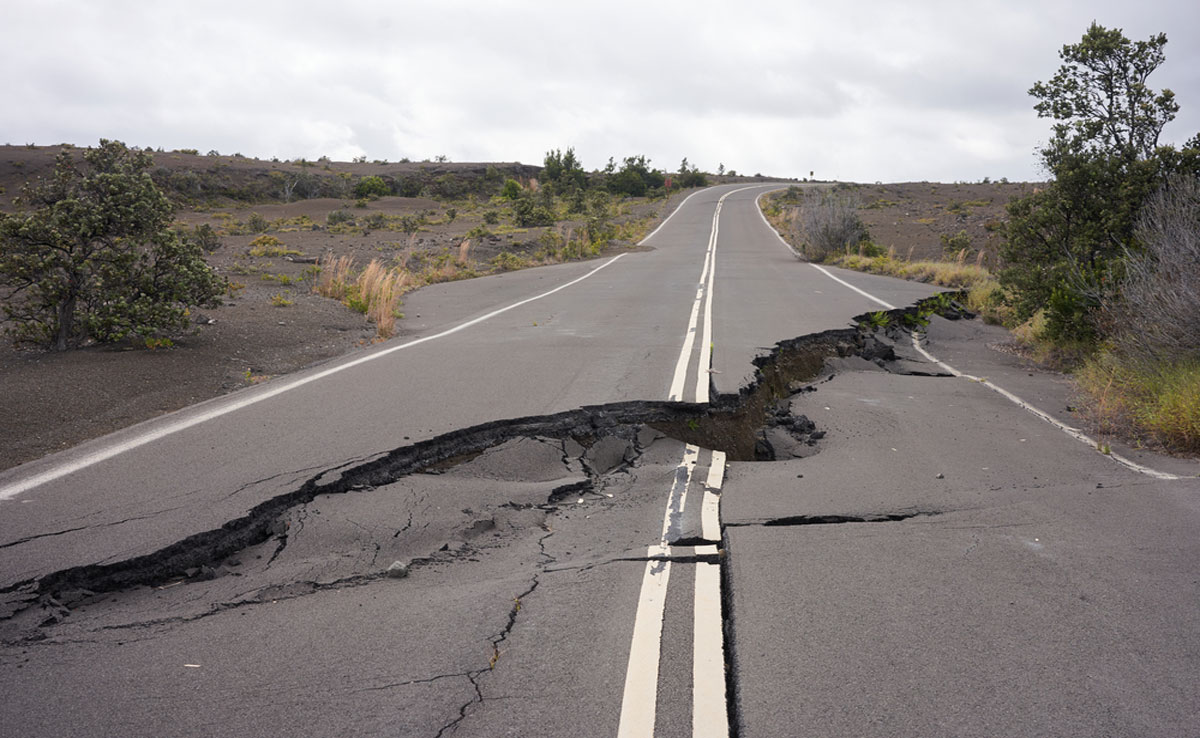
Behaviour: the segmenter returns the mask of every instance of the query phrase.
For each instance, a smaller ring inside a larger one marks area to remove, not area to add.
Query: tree
[[[1170,89],[1156,93],[1146,85],[1147,78],[1164,60],[1165,34],[1143,42],[1130,42],[1119,29],[1107,29],[1093,23],[1078,44],[1064,46],[1059,55],[1064,63],[1048,83],[1037,82],[1030,90],[1039,116],[1057,119],[1050,142],[1040,153],[1043,165],[1053,178],[1043,190],[1009,204],[1010,221],[1002,253],[1007,265],[1000,281],[1009,289],[1018,319],[1025,319],[1044,309],[1050,339],[1093,341],[1097,336],[1096,313],[1120,282],[1125,254],[1140,251],[1134,228],[1142,205],[1171,172],[1195,168],[1196,153],[1157,145],[1164,126],[1173,119],[1179,107]]]
[[[1163,49],[1168,40],[1162,32],[1145,41],[1133,42],[1125,38],[1121,29],[1107,29],[1093,22],[1079,44],[1064,46],[1059,56],[1065,63],[1048,83],[1037,82],[1028,93],[1039,100],[1035,107],[1040,117],[1062,121],[1054,126],[1054,144],[1072,142],[1071,150],[1118,157],[1129,160],[1153,158],[1163,127],[1175,117],[1179,108],[1170,89],[1156,93],[1146,85],[1147,78],[1166,60]],[[1061,147],[1053,145],[1042,154],[1052,166]]]
[[[679,173],[678,183],[681,188],[704,187],[708,186],[707,176],[696,167],[689,165],[688,159],[684,157],[681,162]]]
[[[12,324],[8,330],[18,342],[32,342],[62,350],[90,339],[107,342],[187,327],[189,306],[215,306],[227,283],[204,263],[201,245],[172,229],[173,206],[150,178],[151,155],[144,151],[130,150],[123,143],[101,139],[99,148],[87,148],[79,165],[68,150],[60,153],[51,179],[25,185],[18,202],[35,209],[0,216],[0,281],[7,287],[3,309]]]
[[[539,179],[542,184],[549,184],[559,192],[566,193],[586,188],[587,184],[587,175],[575,153],[573,148],[568,148],[564,154],[557,149],[548,151],[544,159],[544,167],[539,175]]]
[[[623,166],[619,171],[608,175],[605,185],[611,193],[637,197],[644,196],[648,190],[664,187],[665,182],[665,175],[659,170],[650,168],[649,160],[643,155],[625,158]],[[614,166],[610,159],[610,167]]]

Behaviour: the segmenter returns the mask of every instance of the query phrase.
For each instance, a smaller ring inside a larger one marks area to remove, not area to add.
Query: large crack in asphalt
[[[614,477],[637,463],[648,428],[674,440],[725,453],[729,461],[769,461],[782,458],[802,458],[817,452],[824,434],[810,419],[790,412],[790,397],[813,390],[840,371],[871,370],[919,376],[945,376],[934,366],[904,352],[902,336],[932,310],[926,300],[907,308],[857,317],[857,327],[831,330],[780,342],[772,351],[755,359],[755,378],[735,395],[722,395],[708,405],[658,401],[632,401],[585,407],[554,414],[488,422],[401,447],[375,457],[319,471],[291,491],[267,499],[221,527],[194,534],[151,553],[116,562],[67,568],[0,589],[8,597],[9,611],[0,622],[37,607],[49,614],[38,628],[52,627],[66,619],[76,603],[98,601],[96,595],[147,587],[193,583],[216,577],[222,564],[251,549],[276,541],[265,568],[276,561],[305,526],[309,505],[319,497],[371,492],[415,474],[443,474],[509,442],[530,441],[553,444],[564,468],[584,477],[554,487],[537,508],[549,512],[568,499],[604,494]],[[476,694],[437,735],[452,731],[484,697],[478,678],[495,668],[503,655],[502,645],[518,622],[523,599],[536,593],[541,573],[576,568],[583,570],[612,562],[648,560],[646,556],[616,556],[580,567],[562,567],[545,550],[546,533],[538,542],[543,554],[526,589],[515,595],[505,624],[492,638],[488,665],[473,670],[429,678],[467,678]],[[263,587],[247,599],[218,603],[198,614],[109,627],[136,627],[186,621],[265,601],[302,596],[332,588],[368,585],[389,575],[372,568],[381,548],[376,541],[370,570],[328,581],[300,581],[286,587]],[[732,600],[728,580],[728,539],[722,524],[722,541],[679,540],[676,546],[721,543],[721,555],[669,555],[672,561],[720,562],[730,726],[737,726]],[[862,523],[903,520],[940,511],[895,511],[869,515],[799,516],[755,523],[769,526]],[[474,520],[468,533],[476,535],[495,527],[495,518]],[[411,506],[406,523],[390,537],[399,538],[415,525]],[[411,560],[411,567],[444,559],[436,553]],[[533,503],[509,503],[515,511],[527,508]],[[470,544],[463,543],[457,554],[470,553]]]

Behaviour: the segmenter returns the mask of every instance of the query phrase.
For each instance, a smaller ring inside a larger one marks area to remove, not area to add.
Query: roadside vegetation
[[[639,242],[665,209],[669,197],[683,188],[705,186],[709,177],[684,159],[677,172],[666,172],[637,155],[588,172],[572,149],[548,151],[541,167],[512,164],[455,165],[440,157],[434,162],[333,162],[327,159],[264,162],[191,150],[167,152],[131,149],[119,142],[101,141],[100,148],[84,150],[81,163],[70,146],[63,146],[53,174],[28,172],[28,183],[7,213],[0,213],[0,297],[5,317],[0,328],[19,344],[61,349],[131,340],[164,349],[189,328],[194,309],[250,296],[277,308],[293,308],[308,295],[330,296],[368,317],[379,340],[393,336],[403,294],[420,286],[594,256]]]
[[[821,191],[793,188],[763,200],[764,213],[780,233],[793,241],[806,259],[968,290],[970,306],[990,321],[1009,326],[1038,359],[1073,371],[1088,399],[1086,411],[1098,430],[1184,453],[1200,453],[1200,163],[1200,133],[1178,149],[1158,143],[1163,129],[1180,109],[1171,90],[1154,91],[1146,80],[1164,61],[1165,33],[1133,43],[1119,30],[1092,24],[1079,43],[1062,47],[1062,65],[1049,82],[1039,82],[1030,89],[1038,116],[1056,120],[1050,142],[1039,153],[1051,181],[1008,203],[1006,222],[988,225],[998,248],[976,250],[966,231],[940,234],[941,260],[913,261],[875,243],[860,217],[865,207],[846,184]],[[972,203],[957,202],[954,208],[969,209]]]
[[[149,348],[169,347],[171,340],[158,334],[187,327],[191,306],[214,306],[228,285],[204,263],[202,243],[172,226],[174,207],[149,177],[150,156],[113,141],[101,140],[99,148],[86,150],[78,162],[70,151],[60,152],[51,178],[24,186],[18,202],[30,209],[11,214],[0,213],[0,282],[8,331],[16,341],[40,345],[62,351],[89,341],[114,342],[136,337]]]

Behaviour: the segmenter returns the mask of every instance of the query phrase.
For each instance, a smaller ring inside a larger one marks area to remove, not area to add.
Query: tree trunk
[[[73,295],[58,305],[57,329],[54,346],[54,350],[61,351],[66,350],[74,328],[74,314],[77,298]]]

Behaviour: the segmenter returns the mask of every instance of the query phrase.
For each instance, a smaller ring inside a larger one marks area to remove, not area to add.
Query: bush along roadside
[[[832,192],[818,196],[792,191],[777,198],[804,196],[800,207],[788,209],[764,198],[764,212],[785,238],[790,237],[804,256],[844,267],[966,289],[970,308],[1013,330],[1038,359],[1075,372],[1087,417],[1100,434],[1117,434],[1129,442],[1200,455],[1200,250],[1200,133],[1178,149],[1158,144],[1163,128],[1180,108],[1171,90],[1153,91],[1144,81],[1164,60],[1165,33],[1135,44],[1119,31],[1092,24],[1078,44],[1064,46],[1060,54],[1064,64],[1050,81],[1032,86],[1038,116],[1056,119],[1050,143],[1040,152],[1042,165],[1053,177],[1046,186],[1010,203],[997,277],[984,267],[982,257],[970,265],[966,233],[941,238],[947,261],[909,262],[884,251],[854,227],[858,217]],[[842,226],[833,242],[823,239],[830,222]]]

